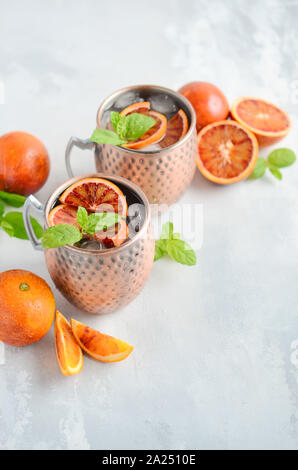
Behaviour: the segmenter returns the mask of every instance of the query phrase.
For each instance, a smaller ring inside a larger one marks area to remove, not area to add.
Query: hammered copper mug
[[[137,101],[151,101],[151,108],[164,114],[165,105],[169,108],[172,115],[181,108],[185,111],[189,121],[189,129],[186,135],[175,144],[167,148],[143,152],[138,150],[128,149],[118,146],[93,144],[88,138],[84,140],[77,137],[71,137],[68,143],[65,154],[66,166],[69,176],[73,177],[70,159],[72,147],[76,146],[82,149],[94,149],[95,166],[98,172],[122,176],[137,184],[145,193],[151,204],[164,204],[168,206],[176,202],[189,186],[193,178],[196,167],[197,151],[196,116],[193,108],[189,101],[180,94],[170,89],[158,86],[148,85],[138,85],[125,88],[117,91],[104,100],[97,113],[96,126],[105,128],[110,120],[110,110],[121,111],[124,107]]]
[[[37,239],[32,228],[30,220],[30,208],[44,215],[44,225],[45,229],[49,227],[48,218],[49,213],[55,205],[60,195],[72,184],[84,178],[93,177],[102,177],[109,180],[119,186],[123,193],[129,192],[130,196],[143,208],[143,216],[136,233],[121,246],[98,251],[94,250],[84,250],[73,245],[44,250],[45,259],[50,276],[57,288],[71,304],[89,313],[98,314],[111,312],[128,304],[137,296],[148,278],[153,264],[155,244],[150,224],[150,206],[146,196],[135,184],[121,177],[95,174],[77,177],[67,181],[57,188],[49,198],[45,205],[40,202],[32,195],[25,202],[23,217],[27,233],[34,248],[38,250],[43,250],[41,243]]]

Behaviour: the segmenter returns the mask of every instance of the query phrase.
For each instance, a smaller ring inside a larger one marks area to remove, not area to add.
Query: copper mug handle
[[[92,149],[94,148],[96,144],[89,139],[81,139],[77,137],[73,136],[72,136],[69,141],[66,148],[65,155],[65,159],[66,169],[69,177],[72,178],[74,177],[74,173],[73,173],[70,160],[72,148],[75,146],[79,148],[84,150],[87,149]]]
[[[32,195],[30,195],[26,200],[24,205],[23,216],[24,225],[28,236],[31,243],[34,249],[41,251],[43,250],[42,244],[37,238],[35,234],[31,223],[30,216],[30,210],[31,208],[44,216],[44,212],[45,206],[41,202]]]

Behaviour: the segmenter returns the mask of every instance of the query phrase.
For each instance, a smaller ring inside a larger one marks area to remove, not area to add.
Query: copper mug
[[[89,313],[100,314],[111,312],[128,304],[135,298],[144,285],[152,269],[155,245],[150,223],[150,206],[147,198],[141,189],[133,183],[122,177],[95,174],[83,177],[103,177],[120,186],[125,195],[125,190],[134,194],[136,198],[142,205],[144,213],[142,223],[138,231],[134,236],[119,247],[106,249],[100,251],[92,250],[84,250],[75,246],[67,246],[44,250],[45,259],[49,273],[56,287],[71,304]],[[52,194],[45,205],[40,202],[32,195],[25,201],[23,216],[26,230],[33,247],[38,250],[43,250],[42,245],[36,237],[32,228],[30,220],[30,212],[32,208],[44,216],[44,225],[45,229],[49,227],[48,218],[49,213],[62,193],[72,184],[82,179],[81,175],[67,181],[57,188]]]
[[[95,144],[88,139],[83,140],[77,137],[71,137],[66,148],[65,158],[68,175],[73,178],[73,173],[70,160],[72,147],[76,146],[82,149],[94,149],[95,166],[98,172],[122,176],[137,184],[145,193],[151,204],[164,204],[168,206],[176,202],[189,186],[193,178],[196,167],[197,153],[196,115],[190,102],[180,94],[170,89],[158,86],[148,85],[139,85],[124,88],[114,93],[104,100],[97,113],[96,126],[105,128],[109,120],[111,110],[121,111],[124,107],[137,101],[153,100],[157,103],[151,108],[164,114],[164,104],[174,103],[173,112],[178,111],[181,107],[185,112],[189,121],[189,129],[184,138],[168,148],[144,152],[106,144],[102,145]]]

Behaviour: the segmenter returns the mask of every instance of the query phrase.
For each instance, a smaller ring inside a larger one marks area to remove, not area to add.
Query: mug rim
[[[180,140],[174,144],[168,147],[163,148],[156,150],[152,150],[144,152],[141,152],[142,149],[132,149],[119,146],[114,146],[122,150],[131,153],[135,155],[141,154],[142,158],[147,155],[161,154],[179,147],[179,146],[184,144],[191,135],[196,127],[196,115],[194,109],[192,105],[183,95],[176,91],[166,87],[156,85],[152,85],[144,84],[146,85],[138,84],[140,85],[135,85],[124,87],[114,92],[104,99],[98,109],[96,116],[96,127],[100,122],[100,118],[108,102],[113,99],[125,92],[141,88],[148,89],[154,89],[164,93],[171,94],[180,99],[185,105],[188,109],[191,116],[191,120],[188,131],[184,137]]]
[[[70,245],[66,245],[62,247],[58,247],[73,251],[82,255],[90,254],[100,256],[112,255],[123,251],[133,245],[147,230],[151,216],[151,208],[147,197],[143,191],[136,184],[124,177],[113,175],[109,175],[102,173],[94,173],[96,174],[81,175],[67,180],[54,190],[46,202],[44,210],[45,228],[49,228],[48,216],[53,204],[61,193],[74,183],[86,178],[102,178],[110,181],[117,185],[117,182],[127,187],[136,193],[140,198],[145,206],[146,214],[143,224],[139,231],[128,241],[117,247],[102,249],[104,250],[84,250],[81,248]],[[52,249],[58,249],[57,247]]]

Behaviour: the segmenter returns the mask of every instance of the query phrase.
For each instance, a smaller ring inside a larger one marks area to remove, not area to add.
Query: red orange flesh
[[[241,97],[234,102],[231,108],[231,112],[233,119],[234,119],[255,134],[258,140],[260,147],[262,147],[276,143],[287,135],[291,127],[290,119],[285,112],[270,102],[257,98]]]
[[[181,140],[186,134],[189,128],[189,124],[188,119],[184,111],[181,108],[169,121],[167,127],[166,133],[163,139],[158,143],[163,149],[170,146]]]
[[[104,334],[73,319],[71,319],[72,330],[76,339],[83,350],[92,357],[97,360],[103,362],[116,362],[121,361],[127,357],[133,350],[134,347],[123,341],[108,335]]]

